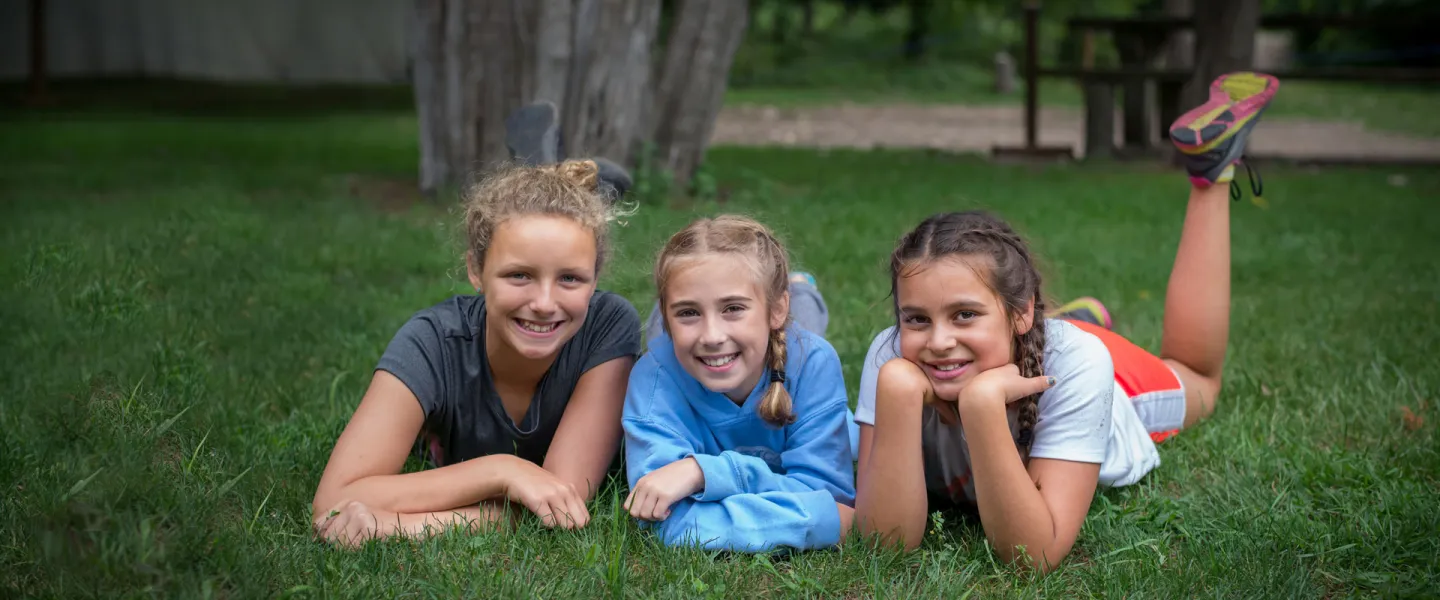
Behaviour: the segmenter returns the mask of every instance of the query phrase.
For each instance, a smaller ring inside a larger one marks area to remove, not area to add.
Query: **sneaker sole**
[[[508,117],[505,122],[507,145],[511,151],[513,159],[532,165],[554,164],[558,162],[558,111],[555,105],[547,100],[525,106]]]
[[[1082,297],[1071,301],[1055,310],[1058,316],[1080,311],[1088,311],[1098,319],[1096,324],[1107,330],[1113,330],[1113,320],[1107,308],[1099,300],[1092,297]]]
[[[1251,72],[1240,72],[1223,75],[1211,84],[1209,100],[1204,104],[1184,114],[1173,123],[1170,129],[1170,138],[1180,151],[1189,154],[1202,154],[1210,151],[1234,136],[1250,129],[1273,97],[1279,86],[1278,79],[1270,75]]]

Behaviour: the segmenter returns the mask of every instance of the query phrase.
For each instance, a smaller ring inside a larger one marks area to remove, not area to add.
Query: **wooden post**
[[[1113,85],[1097,78],[1086,81],[1084,85],[1085,121],[1085,160],[1098,158],[1111,158],[1115,155],[1114,142],[1114,96]]]
[[[30,100],[34,103],[40,103],[44,101],[47,91],[47,45],[45,21],[45,0],[29,0],[29,35],[30,39],[29,86]]]
[[[1028,2],[1024,8],[1026,53],[1025,60],[1026,93],[1025,102],[1025,148],[1032,150],[1037,147],[1038,128],[1037,124],[1038,102],[1038,22],[1040,6],[1038,2]]]

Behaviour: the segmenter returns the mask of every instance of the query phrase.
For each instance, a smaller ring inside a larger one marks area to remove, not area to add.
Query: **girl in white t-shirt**
[[[1133,483],[1159,464],[1155,442],[1212,414],[1220,385],[1228,333],[1230,296],[1229,189],[1249,132],[1279,83],[1267,74],[1239,73],[1223,76],[1212,85],[1211,102],[1184,115],[1171,129],[1171,138],[1187,158],[1192,190],[1167,293],[1160,357],[1153,356],[1113,332],[1104,307],[1087,298],[1062,308],[1056,318],[1046,319],[1040,278],[1027,244],[1001,219],[979,212],[941,214],[929,218],[902,238],[890,261],[897,325],[876,337],[864,366],[855,420],[861,425],[856,513],[859,530],[913,548],[920,543],[932,503],[969,505],[977,511],[987,537],[999,556],[1046,572],[1059,564],[1074,543],[1098,485],[1117,486]]]

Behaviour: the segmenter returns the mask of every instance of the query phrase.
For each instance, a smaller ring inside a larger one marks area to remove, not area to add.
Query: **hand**
[[[358,501],[345,500],[339,503],[314,523],[314,534],[318,540],[348,548],[357,548],[367,540],[388,537],[394,533],[398,518],[395,513],[369,507]]]
[[[877,388],[887,394],[899,394],[911,397],[920,397],[923,404],[932,407],[945,425],[954,425],[960,421],[954,401],[946,401],[938,397],[928,377],[917,364],[902,358],[894,358],[881,367]]]
[[[1054,378],[1046,376],[1026,377],[1021,375],[1017,366],[1013,363],[990,369],[980,373],[966,385],[959,398],[960,405],[982,402],[998,402],[1002,404],[1008,404],[1029,396],[1041,393],[1054,385]]]
[[[543,525],[551,528],[576,529],[586,526],[590,518],[584,499],[572,484],[560,479],[540,466],[516,457],[515,464],[516,472],[508,478],[505,493],[510,500],[517,502],[539,517]]]
[[[671,506],[679,500],[704,489],[704,475],[697,462],[693,458],[687,457],[655,470],[641,477],[628,495],[624,505],[634,518],[651,521],[661,521],[669,517]]]

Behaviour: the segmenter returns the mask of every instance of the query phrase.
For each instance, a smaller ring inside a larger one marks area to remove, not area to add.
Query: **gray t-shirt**
[[[542,463],[574,389],[584,372],[613,359],[640,354],[640,323],[636,309],[622,296],[598,290],[590,299],[588,316],[575,336],[564,345],[552,366],[540,380],[527,412],[518,425],[510,419],[493,384],[484,341],[486,314],[484,296],[459,295],[417,313],[396,333],[376,367],[388,372],[404,382],[417,398],[426,416],[420,436],[421,453],[436,467],[493,454],[512,454],[536,463]]]

